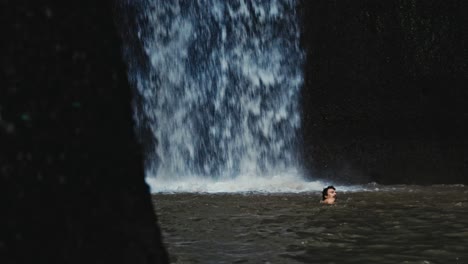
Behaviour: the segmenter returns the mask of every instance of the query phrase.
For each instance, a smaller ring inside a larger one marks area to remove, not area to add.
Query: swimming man
[[[334,204],[336,200],[337,194],[336,195],[336,190],[334,186],[329,186],[325,188],[324,187],[322,194],[322,199],[321,203],[326,204]]]

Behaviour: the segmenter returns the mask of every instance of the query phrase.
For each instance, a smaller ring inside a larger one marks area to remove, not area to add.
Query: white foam
[[[307,181],[297,175],[287,174],[282,174],[267,176],[254,176],[246,174],[232,179],[210,179],[205,177],[187,176],[177,180],[172,180],[150,177],[146,177],[146,182],[150,187],[152,193],[166,193],[183,192],[206,193],[227,193],[250,192],[279,193],[294,193],[314,191],[320,191],[324,188],[325,184],[319,181]]]
[[[321,192],[326,186],[333,185],[333,183],[317,180],[313,181],[307,180],[301,177],[290,175],[276,175],[269,177],[253,177],[250,175],[245,175],[234,179],[226,179],[222,180],[216,179],[209,179],[205,177],[189,176],[176,180],[172,180],[150,177],[146,177],[146,183],[149,185],[151,193],[248,193],[252,192],[257,193],[296,193]],[[371,187],[367,185],[353,185],[349,186],[341,185],[334,185],[339,192],[376,191],[380,191],[379,187]]]
[[[146,178],[146,182],[150,187],[151,193],[244,193],[248,192],[263,193],[288,193],[321,192],[326,186],[333,185],[341,192],[366,191],[372,191],[379,186],[374,185],[352,186],[348,186],[336,185],[332,182],[305,179],[298,171],[293,169],[273,175],[256,175],[250,172],[246,172],[234,178],[224,177],[215,179],[204,176],[184,176],[175,178],[148,176]]]

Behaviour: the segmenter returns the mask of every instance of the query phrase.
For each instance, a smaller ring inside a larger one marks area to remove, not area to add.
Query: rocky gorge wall
[[[144,181],[143,161],[140,147],[134,136],[131,103],[132,96],[121,54],[120,39],[114,24],[114,1],[81,1],[77,2],[29,1],[1,1],[2,39],[0,106],[0,179],[2,191],[2,235],[0,239],[0,263],[167,263],[167,255],[163,246],[148,188]]]
[[[302,44],[307,54],[305,69],[305,82],[302,92],[304,158],[311,176],[347,183],[363,183],[373,181],[386,184],[407,184],[468,183],[468,161],[467,121],[468,117],[468,38],[467,21],[468,5],[465,1],[411,0],[387,1],[333,1],[301,1],[299,6],[302,22]]]

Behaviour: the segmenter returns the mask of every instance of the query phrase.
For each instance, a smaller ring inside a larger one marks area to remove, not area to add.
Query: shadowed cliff
[[[153,210],[148,189],[144,181],[143,160],[140,148],[135,139],[132,120],[131,93],[121,55],[120,41],[113,20],[113,1],[88,1],[57,3],[50,1],[2,1],[1,12],[3,35],[1,65],[2,86],[0,90],[0,179],[6,198],[2,199],[6,211],[2,212],[3,228],[0,244],[1,255],[7,258],[3,263],[167,263],[167,257]]]
[[[312,176],[347,183],[367,182],[432,184],[437,183],[468,183],[468,143],[467,136],[468,107],[466,103],[468,98],[468,39],[467,20],[468,6],[465,1],[415,0],[385,1],[328,1],[301,1],[299,6],[302,23],[302,44],[307,53],[307,62],[305,66],[305,83],[302,94],[304,155]]]

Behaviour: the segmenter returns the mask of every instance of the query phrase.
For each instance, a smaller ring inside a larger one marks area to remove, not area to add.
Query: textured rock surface
[[[1,1],[2,36],[0,107],[0,184],[6,197],[2,199],[2,229],[7,231],[0,236],[0,255],[7,258],[3,263],[167,263],[167,256],[162,244],[148,189],[145,183],[140,147],[136,144],[131,113],[131,90],[127,82],[125,66],[121,58],[120,41],[114,25],[112,10],[112,1],[86,1],[59,3],[51,1]]]
[[[307,62],[305,66],[305,85],[303,91],[303,122],[305,163],[310,164],[311,174],[328,179],[340,180],[344,182],[414,183],[421,184],[444,183],[468,183],[468,143],[467,139],[468,103],[468,38],[467,21],[468,5],[465,1],[415,0],[385,1],[327,1],[301,1],[300,8],[302,17],[303,45],[307,52]]]

